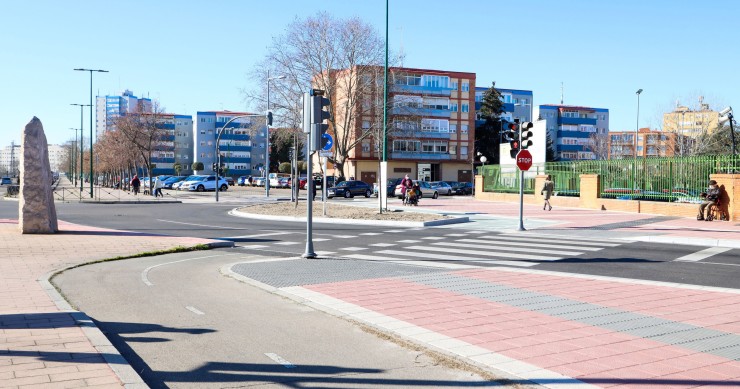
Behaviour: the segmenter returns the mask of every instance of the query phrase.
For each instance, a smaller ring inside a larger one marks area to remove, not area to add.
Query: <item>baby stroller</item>
[[[404,198],[404,203],[405,205],[409,205],[418,206],[419,198],[419,193],[416,189],[411,188],[406,191],[406,194]]]

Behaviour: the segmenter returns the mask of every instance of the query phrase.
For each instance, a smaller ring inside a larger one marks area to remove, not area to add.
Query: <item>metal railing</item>
[[[740,173],[740,157],[730,155],[671,157],[584,161],[550,162],[533,166],[524,176],[524,193],[534,193],[534,178],[540,174],[550,174],[555,184],[555,193],[559,196],[580,196],[580,174],[598,174],[600,178],[600,197],[605,198],[631,199],[678,202],[700,202],[699,194],[706,190],[711,174]],[[484,177],[484,192],[518,193],[519,177],[518,171],[514,165],[491,165],[481,167],[481,173]]]

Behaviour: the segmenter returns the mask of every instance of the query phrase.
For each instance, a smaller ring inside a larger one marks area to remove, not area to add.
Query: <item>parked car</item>
[[[394,178],[392,179],[388,179],[387,181],[386,188],[386,192],[388,197],[393,197],[397,184],[399,184],[402,179],[400,178]],[[378,187],[377,183],[373,183],[373,195],[377,197],[378,195]]]
[[[187,176],[184,180],[172,184],[172,189],[179,190],[184,190],[183,185],[187,182],[198,178],[203,176],[195,175],[189,175],[191,176]]]
[[[173,189],[173,185],[186,179],[188,177],[186,176],[173,176],[168,178],[162,183],[164,184],[163,188],[166,189]]]
[[[356,195],[363,195],[369,198],[372,194],[372,189],[369,184],[362,181],[353,180],[349,181],[345,181],[341,182],[335,186],[328,189],[327,196],[328,198],[339,197],[350,198]]]
[[[422,192],[422,198],[427,197],[437,199],[439,196],[439,191],[431,186],[430,182],[425,181],[413,180],[414,183],[419,183],[420,188]],[[395,188],[395,194],[399,199],[403,199],[402,192],[400,183]]]
[[[265,178],[263,177],[255,177],[254,179],[253,177],[253,182],[252,186],[262,187],[265,186]]]
[[[455,195],[472,195],[473,190],[473,186],[471,182],[464,182],[446,181],[451,187]]]
[[[276,187],[281,188],[290,188],[290,177],[282,177],[278,178]]]
[[[237,178],[236,184],[239,186],[245,186],[249,184],[248,181],[248,176],[241,176]]]
[[[225,177],[225,181],[226,180],[228,185],[230,186],[234,186],[236,183],[233,177]]]
[[[181,186],[190,191],[197,191],[199,192],[215,190],[218,187],[220,191],[224,191],[228,190],[228,182],[222,177],[218,177],[218,183],[215,176],[212,175],[208,176],[200,176],[198,180],[189,181]]]
[[[437,181],[433,182],[430,182],[430,186],[434,188],[438,191],[439,194],[444,195],[450,196],[453,194],[453,190],[451,186],[444,181]]]
[[[12,183],[12,181],[10,177],[2,177],[0,180],[0,185],[11,185]]]

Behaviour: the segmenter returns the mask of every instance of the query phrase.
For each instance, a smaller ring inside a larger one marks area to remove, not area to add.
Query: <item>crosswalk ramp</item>
[[[624,243],[590,238],[523,235],[515,233],[504,233],[494,235],[468,234],[464,236],[457,234],[442,235],[437,240],[401,240],[399,247],[379,248],[371,252],[353,253],[341,256],[346,258],[403,263],[452,268],[476,267],[497,265],[523,267],[531,267],[543,262],[552,262],[599,251],[606,248],[616,247]]]

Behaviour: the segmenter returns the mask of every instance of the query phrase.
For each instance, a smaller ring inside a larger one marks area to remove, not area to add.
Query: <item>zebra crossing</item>
[[[313,238],[314,243],[331,241],[353,243],[349,244],[333,244],[333,251],[316,251],[317,255],[364,260],[390,262],[447,268],[461,268],[497,266],[531,267],[542,263],[558,261],[619,246],[631,241],[602,239],[583,237],[548,235],[540,233],[503,232],[491,235],[490,231],[473,231],[444,233],[443,229],[425,229],[436,234],[428,236],[403,236],[403,230],[391,230],[353,235],[323,235]],[[241,248],[285,252],[292,249],[297,250],[304,241],[293,241],[283,232],[268,231],[234,238],[282,238],[276,241],[265,241],[240,245]]]

